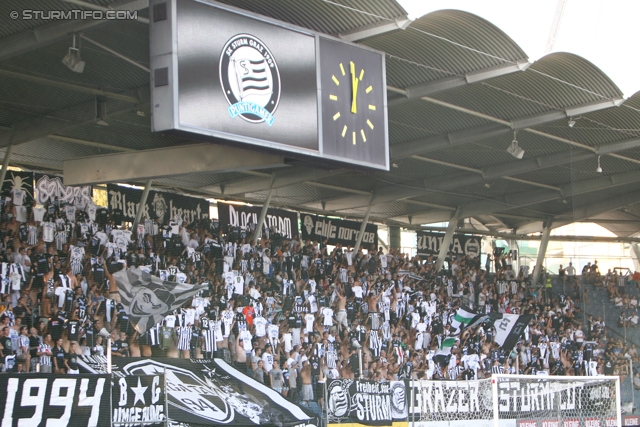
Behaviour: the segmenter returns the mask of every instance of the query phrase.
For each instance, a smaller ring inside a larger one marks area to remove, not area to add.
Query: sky
[[[552,52],[568,52],[579,55],[591,62],[605,73],[619,88],[627,98],[640,90],[640,37],[637,26],[637,18],[640,14],[640,0],[565,0],[565,6],[557,37]],[[515,41],[528,55],[531,62],[543,57],[556,11],[559,0],[397,0],[408,13],[410,18],[418,18],[430,12],[445,9],[457,9],[478,15],[495,25]]]

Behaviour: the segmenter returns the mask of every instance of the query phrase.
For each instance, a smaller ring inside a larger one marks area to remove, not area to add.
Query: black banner
[[[179,217],[188,225],[195,221],[209,218],[209,202],[204,199],[197,198],[164,192],[157,192],[152,190],[149,193],[142,217],[144,219],[154,219],[159,218],[161,224],[166,224],[171,219]],[[109,210],[121,209],[124,216],[124,220],[130,222],[134,220],[142,194],[142,190],[107,184]]]
[[[218,216],[220,224],[224,231],[229,226],[252,228],[250,224],[256,225],[262,209],[262,206],[256,206],[236,205],[218,202]],[[298,226],[297,213],[283,209],[269,208],[265,217],[264,228],[274,229],[280,232],[286,238],[291,239],[298,234]]]
[[[109,414],[111,378],[105,375],[72,375],[62,376],[47,374],[21,374],[16,376],[8,375],[0,376],[0,388],[3,392],[0,402],[1,425],[7,427],[24,426],[35,427],[58,426],[62,427],[71,426],[104,427],[110,426],[110,418]]]
[[[358,423],[366,425],[387,426],[392,426],[392,415],[390,391],[391,383],[381,383],[374,381],[370,381],[346,379],[330,380],[326,383],[327,391],[328,423]]]
[[[164,426],[166,422],[166,408],[164,375],[136,375],[119,378],[114,384],[112,390],[112,427],[130,427],[143,425],[152,427],[157,426]]]
[[[459,234],[454,235],[448,251],[456,255],[468,255],[472,258],[480,256],[482,245],[482,237],[478,236]],[[435,233],[431,232],[417,231],[417,254],[423,256],[438,255],[445,233]]]
[[[356,242],[361,226],[361,222],[329,218],[321,216],[306,214],[301,214],[302,228],[302,239],[320,242],[327,238],[327,244],[334,245],[339,243],[345,246],[355,246]],[[377,249],[378,243],[378,225],[367,223],[362,241],[361,247],[369,249],[373,246]]]
[[[182,427],[197,427],[211,425],[229,425],[240,426],[275,425],[280,427],[303,426],[318,426],[317,417],[310,412],[288,401],[281,394],[245,375],[219,359],[209,360],[169,359],[113,358],[114,387],[118,388],[120,378],[126,378],[132,375],[165,376],[166,386],[167,414],[170,425],[178,425]],[[92,372],[105,372],[104,358],[83,357],[82,367]],[[114,390],[113,409],[117,407]]]
[[[36,203],[43,204],[57,200],[61,203],[67,203],[75,205],[76,207],[85,206],[92,202],[92,185],[80,186],[65,186],[61,177],[44,175],[45,174],[35,174],[36,186]]]
[[[20,191],[24,191],[26,192],[24,200],[32,200],[34,196],[33,182],[34,176],[33,172],[7,171],[1,190],[2,194],[6,196],[10,196],[11,192]]]

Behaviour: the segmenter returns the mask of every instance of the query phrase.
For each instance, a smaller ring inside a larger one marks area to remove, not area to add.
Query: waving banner
[[[24,374],[14,375],[8,374],[0,377],[0,389],[4,391],[4,397],[0,398],[0,414],[4,414],[2,420],[2,426],[23,426],[38,427],[53,426],[68,427],[72,426],[105,427],[111,426],[109,417],[111,377],[106,375],[78,375],[62,376],[47,374]]]
[[[243,227],[253,230],[263,207],[257,206],[237,205],[218,202],[218,213],[220,225],[224,231],[231,227]],[[264,227],[278,231],[287,239],[291,239],[298,234],[298,228],[297,213],[287,210],[272,208],[268,208],[264,223]]]
[[[301,214],[302,228],[302,239],[320,242],[327,238],[327,244],[334,245],[339,243],[345,246],[355,246],[360,230],[362,223],[357,221],[343,220],[308,214]],[[363,236],[361,246],[368,249],[372,246],[377,248],[378,244],[378,229],[377,225],[368,223]]]
[[[326,382],[327,392],[328,422],[337,424],[344,423],[359,423],[364,425],[387,426],[392,426],[392,408],[390,396],[391,384],[372,381],[345,379],[337,379]]]
[[[50,176],[41,174],[36,174],[36,203],[43,204],[57,200],[61,203],[67,203],[75,205],[77,207],[83,207],[92,202],[92,185],[80,186],[65,186],[61,177]]]
[[[161,321],[164,317],[182,306],[197,293],[208,287],[204,285],[194,285],[187,283],[169,282],[137,268],[131,267],[112,274],[117,284],[125,311],[128,315],[131,323],[140,335],[144,334],[147,330]]]
[[[449,251],[456,255],[467,255],[473,258],[480,256],[482,244],[482,237],[478,236],[459,234],[454,234]],[[417,254],[423,256],[438,255],[445,233],[435,233],[431,232],[417,231]]]

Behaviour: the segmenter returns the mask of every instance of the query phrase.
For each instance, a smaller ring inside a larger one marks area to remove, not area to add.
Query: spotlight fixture
[[[570,118],[568,122],[568,126],[571,128],[575,127],[576,121],[572,119],[574,118]]]
[[[490,188],[491,187],[491,183],[489,182],[484,182],[484,186],[487,188]]]
[[[516,137],[518,132],[514,130],[514,138],[511,144],[507,149],[507,152],[517,159],[522,159],[524,155],[525,151],[521,148],[520,148]]]
[[[398,163],[394,162],[393,164],[392,162],[392,166],[393,168],[397,168],[399,167]]]
[[[76,34],[74,34],[72,47],[70,47],[68,53],[63,57],[62,62],[68,68],[72,71],[78,73],[82,73],[85,66],[85,62],[81,60],[80,53],[80,47],[76,48]]]
[[[598,157],[598,162],[596,170],[596,173],[601,173],[603,172],[600,162],[600,154]]]

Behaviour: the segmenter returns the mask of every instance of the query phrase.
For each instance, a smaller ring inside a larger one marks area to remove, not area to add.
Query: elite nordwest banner
[[[480,256],[482,245],[482,237],[478,236],[461,234],[454,234],[449,251],[455,255],[467,255],[473,258]],[[445,235],[444,233],[417,231],[417,254],[423,256],[438,255],[442,243]]]
[[[160,223],[164,223],[171,219],[180,218],[187,224],[200,220],[209,218],[209,202],[203,199],[165,192],[159,192],[151,190],[149,193],[142,216],[143,219],[158,219]],[[142,194],[142,190],[125,187],[109,184],[107,186],[109,209],[113,212],[114,208],[122,211],[123,219],[130,222],[134,220]]]
[[[42,427],[50,426],[71,427],[81,426],[94,427],[109,427],[111,418],[109,413],[111,378],[106,375],[73,375],[63,376],[47,374],[20,374],[18,375],[1,375],[0,380],[0,390],[4,391],[3,396],[0,400],[0,415],[2,419],[1,425],[10,427],[17,426]]]
[[[306,214],[301,214],[302,227],[301,234],[303,240],[312,240],[320,242],[327,238],[327,244],[331,245],[335,245],[339,243],[345,246],[355,246],[361,227],[361,222],[355,221],[335,219],[316,215]],[[368,249],[378,246],[378,225],[367,223],[360,247]]]
[[[149,427],[158,427],[165,426],[167,417],[166,410],[165,387],[164,374],[156,375],[134,375],[120,378],[114,382],[112,390],[112,427],[126,427],[143,425]]]
[[[219,223],[224,231],[230,226],[242,228],[243,227],[248,230],[253,230],[258,221],[263,206],[257,206],[237,205],[220,202],[217,202]],[[291,239],[298,234],[298,226],[297,213],[282,209],[268,208],[263,228],[273,229],[281,234],[284,238]]]
[[[377,426],[388,426],[392,424],[392,409],[390,392],[391,384],[374,381],[343,379],[327,380],[327,415],[329,424],[352,423]]]

